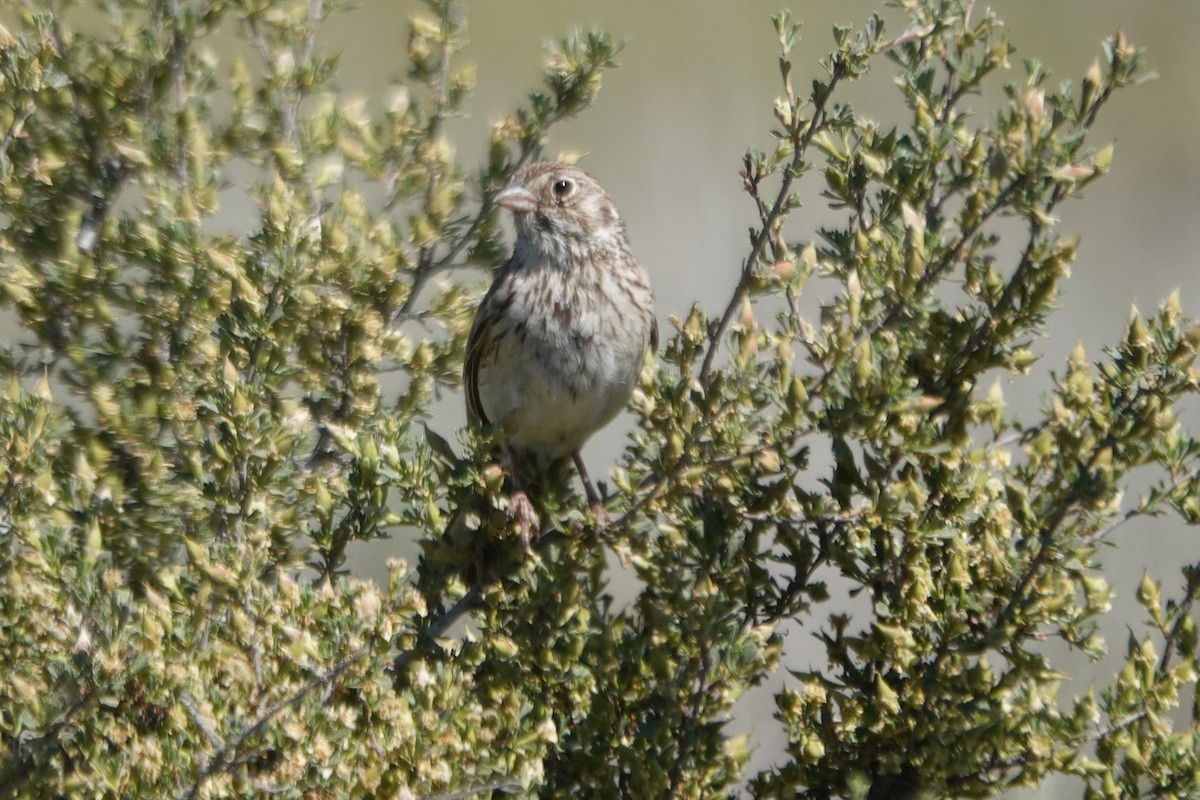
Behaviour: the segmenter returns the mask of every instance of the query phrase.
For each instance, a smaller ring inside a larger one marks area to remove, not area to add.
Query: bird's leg
[[[572,452],[572,458],[578,473],[584,486],[594,524],[594,533],[598,536],[607,523],[608,515],[602,504],[601,499],[589,476],[579,451]]]
[[[521,543],[526,552],[530,550],[531,540],[536,541],[540,534],[540,526],[536,513],[530,500],[521,484],[518,473],[518,455],[516,449],[511,446],[507,448],[512,484],[512,490],[507,515],[509,519],[516,519],[518,523]]]

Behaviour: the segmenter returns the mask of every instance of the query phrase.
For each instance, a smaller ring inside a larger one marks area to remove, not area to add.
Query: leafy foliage
[[[612,519],[601,543],[592,538],[582,500],[559,475],[544,475],[536,497],[554,530],[525,555],[505,517],[504,477],[476,430],[450,440],[421,426],[436,391],[456,390],[476,286],[453,275],[505,256],[493,195],[513,168],[537,156],[555,124],[588,108],[618,50],[607,33],[577,33],[551,47],[542,88],[494,128],[488,151],[460,164],[443,128],[468,102],[473,71],[456,63],[467,25],[462,8],[435,0],[411,20],[408,79],[384,104],[347,101],[332,88],[338,62],[318,44],[331,3],[318,0],[113,0],[85,34],[72,8],[27,0],[17,34],[0,30],[0,305],[23,332],[0,353],[7,389],[0,401],[0,796],[466,796],[496,791],[528,796],[986,797],[1057,774],[1077,777],[1085,797],[1186,797],[1197,792],[1196,722],[1177,713],[1195,691],[1200,565],[1186,565],[1178,598],[1148,575],[1137,595],[1146,615],[1113,682],[1070,699],[1044,642],[1053,637],[1097,659],[1106,649],[1096,630],[1112,595],[1095,559],[1102,543],[1120,547],[1122,522],[1169,513],[1200,522],[1200,445],[1176,420],[1178,403],[1200,391],[1200,329],[1170,296],[1154,315],[1133,314],[1119,343],[1095,364],[1078,348],[1060,371],[1038,419],[1010,415],[998,378],[1025,375],[1076,244],[1055,232],[1056,210],[1109,168],[1112,149],[1091,145],[1087,134],[1114,93],[1145,78],[1139,52],[1118,33],[1077,86],[1053,88],[1035,60],[1017,70],[1001,23],[964,2],[904,1],[908,29],[886,36],[882,17],[834,32],[834,48],[808,91],[796,90],[790,53],[799,30],[786,12],[776,18],[782,85],[772,149],[746,152],[741,179],[760,216],[725,308],[683,315],[630,405],[638,421],[606,499]],[[768,771],[747,775],[748,746],[724,730],[739,698],[789,660],[783,630],[816,633],[826,661],[790,670],[776,699],[787,755]],[[841,88],[876,68],[888,59],[911,120],[885,128],[839,100]],[[418,535],[423,554],[411,574],[397,563],[385,588],[344,573],[351,542]],[[787,231],[799,178],[816,167],[845,222],[803,242]],[[610,550],[639,581],[635,600],[618,605],[607,587]],[[990,118],[967,110],[987,83],[1008,79],[1003,104]],[[246,46],[223,61],[208,47],[221,29],[237,28]],[[852,586],[859,612],[824,613],[833,583]],[[829,292],[816,320],[800,311],[804,288]],[[255,210],[233,230],[216,211],[240,204]],[[385,372],[404,378],[393,396],[379,388]],[[1134,469],[1147,491],[1126,498]]]

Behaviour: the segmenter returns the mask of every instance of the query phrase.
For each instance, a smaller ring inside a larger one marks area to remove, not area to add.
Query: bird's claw
[[[516,491],[511,497],[507,515],[510,520],[516,520],[518,524],[520,539],[523,548],[527,553],[531,548],[531,544],[537,541],[540,535],[540,525],[536,513],[530,500],[524,491]]]
[[[609,515],[607,511],[598,499],[589,503],[589,508],[593,521],[593,538],[598,540],[605,529],[609,521]]]

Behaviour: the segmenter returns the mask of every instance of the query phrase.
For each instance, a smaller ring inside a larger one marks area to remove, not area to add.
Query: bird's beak
[[[537,207],[536,197],[521,185],[510,185],[499,192],[494,198],[496,205],[518,213],[535,211]]]

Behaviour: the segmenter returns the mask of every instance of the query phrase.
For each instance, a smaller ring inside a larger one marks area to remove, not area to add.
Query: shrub
[[[1099,658],[1110,591],[1094,557],[1101,544],[1122,547],[1121,522],[1165,513],[1200,521],[1200,446],[1175,418],[1178,403],[1197,392],[1200,330],[1172,295],[1154,315],[1133,315],[1118,343],[1097,363],[1078,348],[1054,377],[1042,415],[1024,421],[1007,412],[998,377],[1026,375],[1076,244],[1055,232],[1055,211],[1109,168],[1112,148],[1092,146],[1087,134],[1113,94],[1143,78],[1140,54],[1118,33],[1078,84],[1053,88],[1035,60],[1015,70],[1003,26],[963,0],[903,2],[910,25],[895,37],[873,16],[860,31],[840,27],[810,89],[798,90],[789,54],[798,32],[788,13],[776,17],[782,84],[771,148],[746,152],[741,180],[759,215],[726,307],[679,317],[631,405],[637,421],[606,499],[612,520],[600,545],[589,536],[585,505],[567,482],[545,477],[537,501],[555,528],[526,556],[506,522],[504,477],[478,430],[439,435],[423,426],[436,393],[458,391],[464,337],[479,286],[461,271],[497,265],[507,254],[492,198],[514,167],[539,156],[553,125],[589,107],[618,51],[607,33],[576,33],[550,48],[543,87],[493,129],[489,150],[459,162],[443,128],[469,99],[473,73],[455,60],[466,32],[463,10],[438,0],[411,21],[407,82],[383,103],[348,101],[331,88],[338,62],[318,42],[330,3],[281,0],[114,0],[86,27],[57,5],[24,5],[16,34],[0,30],[0,301],[21,332],[0,354],[7,389],[0,403],[0,723],[2,796],[191,797],[463,797],[497,791],[529,796],[984,797],[1058,773],[1078,777],[1086,797],[1183,797],[1196,793],[1195,721],[1176,712],[1195,701],[1197,564],[1171,599],[1150,575],[1137,592],[1146,620],[1130,632],[1124,665],[1110,684],[1066,697],[1048,638]],[[826,660],[789,672],[775,701],[787,751],[774,768],[748,775],[746,743],[725,732],[739,697],[789,661],[782,630],[814,632]],[[853,110],[838,92],[888,59],[911,119],[888,129]],[[413,571],[397,563],[386,588],[345,573],[350,543],[415,535],[423,548]],[[845,222],[802,242],[786,231],[799,177],[816,167]],[[609,551],[637,576],[636,599],[617,605],[607,588]],[[1008,80],[1005,97],[991,116],[967,113],[985,83]],[[237,27],[248,47],[219,59],[210,48],[220,26]],[[829,582],[851,587],[859,612],[828,613]],[[255,209],[239,230],[215,214],[240,202]],[[797,303],[812,278],[824,304],[813,319]],[[402,377],[396,393],[380,390],[383,372]],[[1147,490],[1126,497],[1135,467]]]

